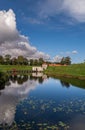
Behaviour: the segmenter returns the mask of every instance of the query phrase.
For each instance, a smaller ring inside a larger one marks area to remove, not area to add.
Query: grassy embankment
[[[10,71],[14,69],[19,70],[17,71],[24,70],[28,70],[28,71],[32,70],[32,67],[31,66],[23,65],[0,65],[0,72],[5,72]]]
[[[63,76],[61,77],[74,78],[81,79],[85,79],[85,64],[83,63],[81,64],[75,64],[67,66],[51,67],[48,67],[46,71],[45,70],[45,74],[49,75],[47,76],[55,77],[59,77]]]
[[[85,79],[85,64],[84,63],[82,64],[75,64],[67,66],[63,66],[53,67],[48,67],[46,71],[45,70],[45,74],[49,75],[47,76],[55,77],[59,77],[64,76],[62,77],[72,78]],[[14,69],[19,70],[28,70],[28,71],[32,70],[32,67],[31,66],[19,65],[0,65],[0,72],[6,72]]]

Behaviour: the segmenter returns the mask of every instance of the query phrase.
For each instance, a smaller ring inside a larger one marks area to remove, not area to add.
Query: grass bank
[[[46,71],[45,70],[45,74],[49,75],[47,76],[55,77],[59,77],[63,76],[64,77],[71,78],[84,79],[85,81],[85,64],[83,63],[81,64],[75,64],[67,66],[62,66],[52,67],[48,67]],[[0,72],[5,72],[10,71],[14,69],[19,70],[17,71],[24,70],[28,70],[28,71],[32,70],[32,67],[31,66],[21,65],[0,65]]]
[[[64,66],[52,67],[48,67],[46,71],[45,70],[45,74],[49,75],[47,76],[56,77],[61,77],[61,76],[69,78],[75,78],[85,80],[85,64],[83,63],[81,64],[73,64],[68,66]]]
[[[0,65],[0,72],[5,72],[10,71],[14,69],[19,70],[17,71],[24,70],[30,70],[28,71],[32,70],[32,67],[31,66],[23,65]]]

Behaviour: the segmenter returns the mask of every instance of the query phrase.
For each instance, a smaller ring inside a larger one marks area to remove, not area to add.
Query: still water
[[[14,76],[10,76],[9,81],[5,84],[5,88],[1,90],[0,91],[0,130],[85,130],[85,89],[83,89],[85,85],[85,81],[78,81],[77,79],[76,83],[80,85],[76,86],[74,82],[67,82],[67,80],[61,80],[48,77],[45,75],[39,75],[36,77],[35,73],[31,76],[25,76],[21,75]],[[83,88],[82,86],[82,82],[83,82]]]

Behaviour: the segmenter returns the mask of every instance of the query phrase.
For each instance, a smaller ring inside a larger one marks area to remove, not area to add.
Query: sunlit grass
[[[46,74],[55,76],[59,75],[60,77],[61,75],[69,77],[72,76],[76,76],[74,77],[81,76],[85,76],[85,64],[83,63],[81,64],[75,64],[67,66],[63,66],[53,67],[48,67],[48,68],[45,72]]]
[[[31,66],[23,65],[0,65],[0,71],[5,72],[15,69],[18,70],[31,70],[33,68]]]

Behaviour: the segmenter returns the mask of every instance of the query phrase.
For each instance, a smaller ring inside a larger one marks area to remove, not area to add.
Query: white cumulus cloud
[[[60,60],[61,62],[62,56],[56,55],[53,59],[54,62],[58,62],[59,64]]]
[[[72,51],[72,54],[77,54],[78,52],[79,51],[76,50]]]
[[[69,15],[80,22],[85,22],[85,0],[64,0],[63,7],[65,10],[66,11],[67,11]]]
[[[41,1],[39,6],[38,4],[38,14],[39,14],[41,18],[48,18],[52,16],[57,16],[57,15],[62,13],[63,14],[69,18],[69,17],[73,19],[71,20],[74,21],[74,20],[80,22],[85,22],[85,0],[44,0],[46,1]]]
[[[25,36],[20,34],[17,28],[16,23],[16,18],[15,14],[12,9],[11,9],[7,11],[3,10],[5,11],[0,11],[0,55],[11,54],[9,55],[15,56],[22,55],[29,58],[39,58],[41,57],[45,59],[49,59],[49,55],[42,52],[38,51],[36,47],[31,46],[29,41],[28,37]]]
[[[55,15],[59,13],[61,9],[61,0],[47,0],[43,1],[39,4],[41,5],[37,5],[39,6],[39,11],[40,9],[39,14],[40,16],[45,18],[49,18],[47,17]]]

